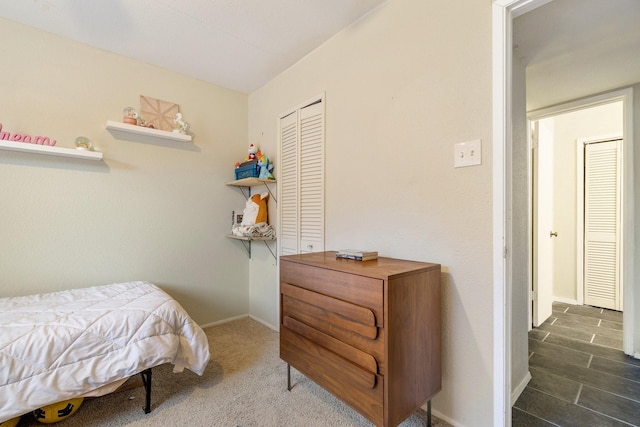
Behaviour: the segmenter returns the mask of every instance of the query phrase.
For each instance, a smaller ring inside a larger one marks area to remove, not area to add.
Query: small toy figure
[[[139,117],[138,120],[138,125],[142,127],[150,128],[151,129],[155,129],[155,127],[153,124],[146,122],[143,118]]]
[[[253,145],[255,144],[250,144],[248,150],[248,155],[246,159],[245,160],[247,161],[256,159],[258,151],[257,146]]]
[[[177,113],[175,118],[173,121],[176,125],[177,127],[172,131],[175,133],[187,134],[187,131],[189,124],[183,121],[181,113]]]
[[[262,179],[273,179],[274,177],[271,172],[273,169],[273,164],[270,163],[268,158],[266,155],[262,155],[259,159],[258,161],[258,165],[260,166],[259,178]]]

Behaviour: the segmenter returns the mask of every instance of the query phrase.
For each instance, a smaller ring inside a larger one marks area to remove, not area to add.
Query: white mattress
[[[207,336],[177,302],[155,285],[145,282],[128,282],[116,284],[22,297],[0,298],[0,423],[52,403],[86,395],[96,395],[95,390],[164,363],[173,363],[175,373],[186,368],[201,376],[210,358]]]

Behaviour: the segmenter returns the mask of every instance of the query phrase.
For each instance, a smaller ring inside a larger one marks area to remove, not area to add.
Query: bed
[[[99,396],[112,392],[133,375],[142,374],[147,393],[145,412],[150,412],[151,368],[166,363],[173,363],[175,372],[181,372],[186,368],[202,376],[210,357],[208,343],[205,333],[176,301],[158,287],[148,282],[128,282],[22,297],[0,298],[0,423],[46,405],[78,397]]]

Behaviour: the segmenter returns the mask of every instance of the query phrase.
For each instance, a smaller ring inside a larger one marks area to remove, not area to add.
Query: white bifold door
[[[281,255],[324,251],[324,152],[325,138],[324,99],[320,97],[285,115],[280,118],[280,172],[279,183],[280,233],[279,238]]]
[[[584,211],[584,304],[622,311],[622,293],[620,279],[620,245],[621,169],[621,140],[585,144]]]

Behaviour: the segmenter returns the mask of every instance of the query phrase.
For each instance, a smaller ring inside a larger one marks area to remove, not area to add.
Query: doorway
[[[616,150],[614,154],[608,149],[596,158],[614,162],[585,169],[585,165],[594,164],[588,153],[602,151],[603,146],[595,143],[621,139],[624,125],[623,102],[615,97],[594,104],[590,102],[573,104],[569,110],[562,107],[531,114],[532,200],[533,232],[532,245],[533,263],[531,324],[536,328],[551,315],[551,305],[553,301],[574,305],[585,304],[622,311],[622,282],[619,267],[621,258],[620,207],[621,182],[620,178],[621,150]],[[612,178],[607,171],[615,173],[616,183],[593,181],[585,186],[585,177]],[[607,210],[612,201],[615,205],[614,213]],[[594,185],[610,185],[599,189]],[[588,173],[598,168],[598,173]],[[613,239],[610,231],[613,226]]]
[[[526,138],[526,125],[521,133],[514,127],[520,120],[516,101],[520,93],[519,89],[514,89],[514,46],[512,32],[514,19],[552,1],[550,0],[493,0],[493,124],[494,236],[493,254],[494,264],[494,376],[494,424],[511,426],[510,406],[527,382],[527,354],[522,354],[521,348],[526,348],[526,321],[519,321],[519,313],[528,311],[530,283],[523,283],[521,277],[532,277],[528,275],[517,276],[513,269],[519,264],[530,265],[531,253],[527,251],[511,251],[514,235],[521,231],[514,223],[511,207],[515,193],[514,188],[515,172],[529,168],[526,164],[514,164],[510,156],[516,139]],[[624,228],[630,236],[634,236],[634,199],[633,184],[634,180],[633,147],[633,89],[617,91],[624,104],[625,121],[623,150],[625,162],[623,166],[623,182],[627,184],[623,196]],[[635,294],[640,293],[640,286],[634,282],[634,238],[627,238],[623,244],[624,249],[622,276],[627,285],[624,289],[624,339],[624,353],[640,357],[640,339],[634,331],[637,319],[633,303]],[[589,93],[598,93],[612,87],[624,87],[630,83],[622,81],[607,81],[609,86]],[[579,13],[579,8],[574,8],[575,13]],[[529,226],[527,236],[531,235]],[[608,99],[614,94],[609,92]],[[577,99],[581,94],[572,98]]]

